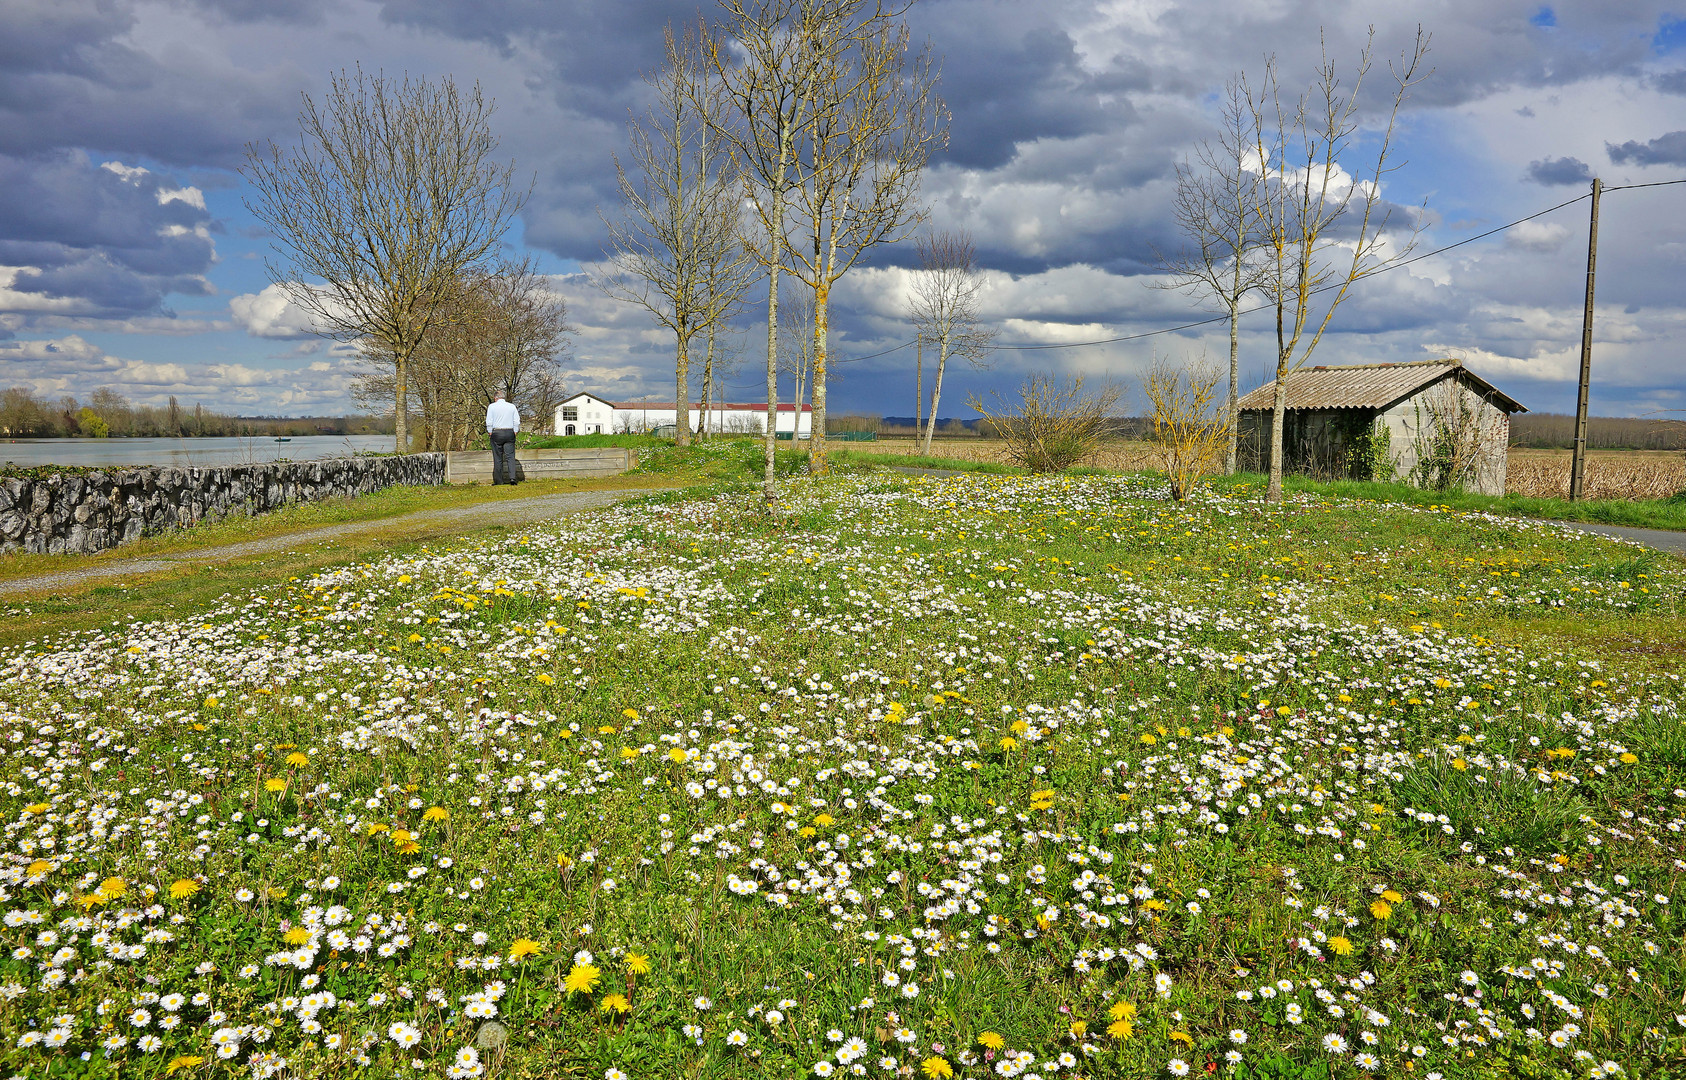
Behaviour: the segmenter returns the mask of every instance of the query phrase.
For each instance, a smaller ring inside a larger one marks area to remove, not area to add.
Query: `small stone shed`
[[[1468,458],[1466,490],[1501,496],[1505,491],[1510,415],[1528,410],[1453,358],[1413,362],[1303,368],[1289,377],[1284,422],[1285,471],[1331,479],[1396,479],[1420,483],[1419,460],[1440,431],[1455,430]],[[1276,383],[1272,381],[1244,396],[1239,403],[1240,467],[1254,472],[1268,469],[1270,430]]]

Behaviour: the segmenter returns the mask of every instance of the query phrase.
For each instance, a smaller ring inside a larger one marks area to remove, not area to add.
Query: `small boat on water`
[[[285,443],[291,441],[291,437],[277,437],[273,440],[278,443]]]

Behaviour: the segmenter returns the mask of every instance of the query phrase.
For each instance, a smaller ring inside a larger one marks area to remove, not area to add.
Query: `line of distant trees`
[[[52,402],[25,388],[13,387],[0,394],[0,436],[14,438],[91,437],[210,437],[340,435],[366,435],[389,434],[393,432],[393,418],[355,415],[336,417],[281,418],[232,416],[205,409],[199,403],[187,408],[172,395],[165,406],[134,405],[119,391],[105,386],[94,390],[85,403],[68,394]]]
[[[1603,449],[1686,450],[1686,421],[1669,419],[1589,417],[1587,437],[1589,447]],[[1529,413],[1512,416],[1510,423],[1510,446],[1528,448],[1573,448],[1575,417],[1563,414]]]

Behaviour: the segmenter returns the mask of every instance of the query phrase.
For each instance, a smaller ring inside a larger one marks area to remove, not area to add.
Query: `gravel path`
[[[437,510],[419,511],[394,517],[336,525],[170,555],[103,561],[75,570],[0,581],[0,595],[71,589],[113,578],[123,578],[180,567],[185,564],[212,564],[246,556],[289,550],[349,536],[401,527],[434,527],[443,531],[464,533],[496,525],[519,525],[572,512],[602,507],[632,496],[649,493],[649,489],[587,491],[530,497]]]

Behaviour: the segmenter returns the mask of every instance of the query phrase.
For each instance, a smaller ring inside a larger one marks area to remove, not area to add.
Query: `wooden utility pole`
[[[1603,187],[1601,179],[1593,178],[1591,190],[1591,204],[1585,302],[1581,348],[1579,382],[1571,470],[1570,495],[1571,502],[1582,499],[1586,461],[1589,394],[1599,209]]]

